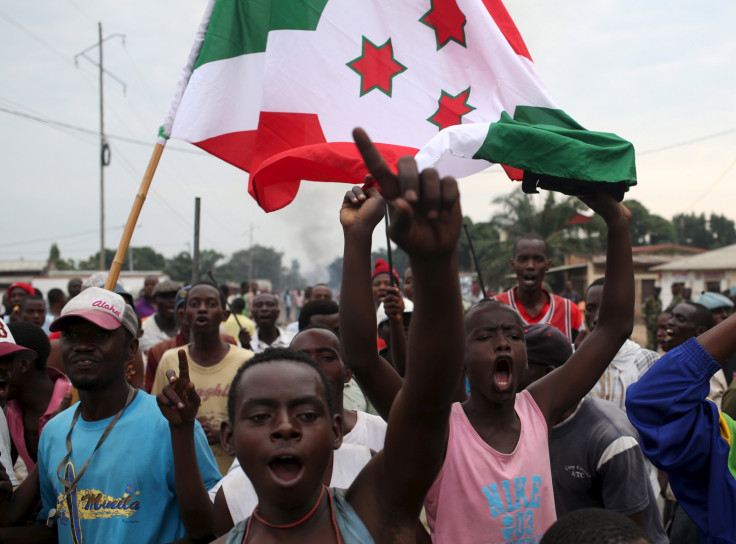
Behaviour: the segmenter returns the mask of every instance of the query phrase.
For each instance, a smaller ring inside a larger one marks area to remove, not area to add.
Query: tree
[[[73,260],[65,260],[61,258],[60,251],[57,244],[53,243],[50,248],[49,256],[48,261],[50,269],[61,270],[75,270],[75,265]]]
[[[652,245],[668,243],[674,243],[677,239],[677,234],[672,223],[661,217],[655,214],[651,214],[648,209],[636,200],[630,199],[622,203],[630,210],[632,215],[630,223],[631,239],[633,245]]]
[[[722,215],[712,214],[711,214],[709,222],[709,228],[712,234],[713,238],[710,248],[714,249],[736,243],[736,230],[734,221],[729,219]]]
[[[125,256],[122,267],[123,270],[131,270],[129,260],[132,254],[134,270],[163,270],[167,262],[166,257],[159,253],[149,246],[143,246],[139,247],[130,247]],[[79,268],[83,270],[96,270],[99,266],[99,251],[85,260],[78,263]],[[105,269],[109,270],[116,254],[116,250],[105,248]]]
[[[705,214],[696,215],[692,213],[688,215],[682,214],[678,214],[674,216],[672,221],[676,230],[677,234],[678,243],[691,246],[708,249],[713,242],[713,236],[708,230]]]
[[[473,240],[477,253],[481,254],[478,246],[487,243],[486,251],[479,258],[486,285],[489,291],[505,289],[509,283],[505,276],[510,273],[509,264],[512,254],[514,242],[523,235],[534,234],[546,239],[549,249],[549,258],[558,264],[562,264],[565,253],[601,251],[604,241],[605,224],[595,218],[586,224],[574,224],[570,222],[581,210],[587,210],[586,206],[575,197],[564,197],[558,201],[555,192],[547,192],[542,205],[538,204],[539,200],[515,190],[508,195],[495,199],[494,203],[501,205],[501,210],[492,217],[489,225],[490,231],[486,230],[478,225],[474,225],[474,232],[482,233],[476,242],[475,233]],[[493,237],[497,237],[497,241],[493,243]]]

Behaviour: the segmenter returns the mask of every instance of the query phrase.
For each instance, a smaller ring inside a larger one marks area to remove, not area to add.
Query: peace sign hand
[[[179,377],[174,370],[166,370],[166,377],[169,382],[157,396],[157,403],[162,413],[173,427],[188,424],[193,424],[201,401],[195,389],[194,384],[190,381],[187,355],[184,349],[180,349],[178,353],[179,365]]]
[[[455,179],[450,177],[440,178],[436,170],[426,169],[419,173],[413,157],[402,157],[398,164],[398,173],[393,173],[366,133],[360,127],[353,130],[353,137],[367,167],[380,187],[383,196],[389,203],[391,224],[389,231],[391,238],[408,253],[414,257],[447,257],[455,251],[461,228],[462,220],[459,199],[459,191]]]

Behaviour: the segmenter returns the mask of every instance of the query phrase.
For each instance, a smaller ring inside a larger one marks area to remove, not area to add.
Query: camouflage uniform
[[[647,349],[654,351],[657,351],[658,345],[656,340],[657,328],[657,320],[662,311],[662,303],[660,299],[652,295],[645,300],[642,312],[647,332]]]

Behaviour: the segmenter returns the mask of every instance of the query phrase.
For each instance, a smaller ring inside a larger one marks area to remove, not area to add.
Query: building
[[[692,299],[697,298],[703,291],[712,291],[721,292],[729,290],[736,285],[736,244],[714,250],[687,257],[680,258],[652,268],[651,270],[659,275],[662,294],[663,307],[667,307],[672,298],[671,291],[672,285],[677,284],[692,289]]]

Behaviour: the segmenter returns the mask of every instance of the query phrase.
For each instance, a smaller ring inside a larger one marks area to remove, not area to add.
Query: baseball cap
[[[563,333],[553,326],[546,324],[533,324],[524,327],[524,333],[527,349],[527,359],[529,363],[559,367],[567,361],[572,354],[572,348],[568,339]]]
[[[38,355],[34,350],[16,344],[13,336],[4,320],[0,319],[0,357],[6,356],[14,353],[26,351]]]
[[[82,286],[82,290],[94,287],[104,288],[108,278],[109,272],[104,271],[100,271],[93,274],[83,281]],[[118,281],[113,288],[113,292],[121,295],[128,304],[133,304],[133,297]]]
[[[702,305],[711,310],[725,307],[730,308],[734,308],[734,303],[727,297],[718,293],[712,292],[705,292],[698,297],[694,302]]]
[[[378,307],[376,316],[378,325],[384,322],[388,321],[388,317],[385,311],[383,302],[381,302]],[[403,298],[404,306],[404,314],[413,312],[413,302],[407,298]]]
[[[172,293],[176,294],[180,289],[182,287],[180,283],[170,280],[166,280],[157,284],[154,289],[153,294],[154,296],[167,293]]]
[[[132,307],[125,302],[122,296],[99,287],[89,287],[68,302],[62,310],[60,316],[51,323],[50,328],[52,332],[60,331],[69,317],[78,317],[86,320],[106,330],[114,330],[122,326],[136,337],[138,328],[137,317]]]
[[[174,311],[175,309],[175,313],[179,308],[186,300],[188,293],[192,286],[190,285],[185,285],[178,290],[176,294],[175,301],[175,306]]]

